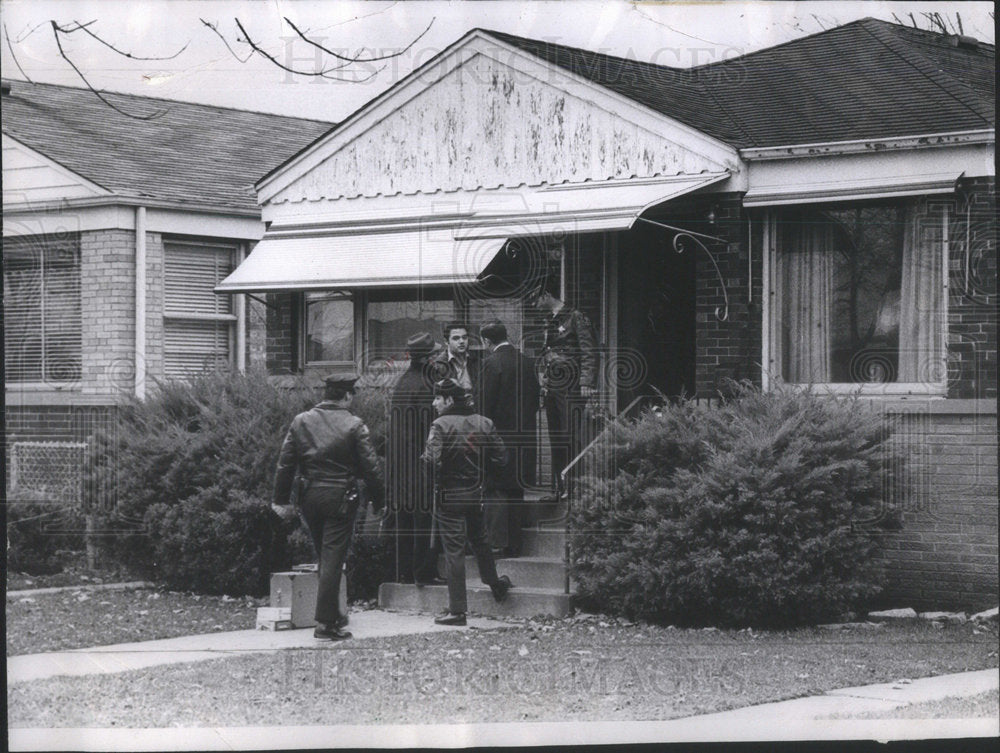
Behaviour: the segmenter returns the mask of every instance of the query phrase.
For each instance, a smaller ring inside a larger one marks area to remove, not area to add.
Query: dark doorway
[[[695,262],[692,249],[680,254],[673,249],[671,231],[640,222],[632,229],[620,234],[618,246],[618,358],[624,363],[634,359],[644,367],[645,379],[619,378],[618,403],[621,410],[638,396],[654,394],[657,390],[668,396],[693,395],[695,390]]]

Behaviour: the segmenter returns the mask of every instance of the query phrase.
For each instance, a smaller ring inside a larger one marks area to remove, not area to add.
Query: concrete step
[[[570,595],[565,593],[562,588],[554,589],[520,587],[516,585],[502,604],[495,601],[489,588],[485,586],[467,586],[468,610],[473,613],[502,617],[533,617],[539,615],[565,617],[571,612]],[[444,612],[448,606],[447,586],[427,586],[423,587],[394,583],[383,583],[379,589],[379,608],[394,610],[407,610],[435,613]]]
[[[497,575],[507,575],[515,585],[547,589],[563,589],[565,584],[565,567],[562,558],[527,557],[496,559]],[[481,581],[475,556],[466,556],[466,580],[469,585],[479,585]],[[445,572],[442,562],[441,572]]]
[[[562,560],[565,554],[566,531],[563,527],[552,528],[533,526],[522,530],[522,554],[528,557],[538,557],[558,559]]]

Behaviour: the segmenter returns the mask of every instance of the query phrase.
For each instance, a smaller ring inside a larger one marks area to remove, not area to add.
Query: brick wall
[[[81,234],[82,352],[82,390],[84,394],[112,394],[131,391],[134,383],[135,336],[134,332],[135,290],[134,276],[135,254],[134,233],[127,230],[103,230]]]
[[[299,368],[296,352],[297,348],[298,309],[299,295],[292,293],[267,294],[266,331],[266,366],[269,374],[284,374],[296,372]]]
[[[964,180],[959,187],[950,237],[948,325],[948,396],[952,398],[997,398],[997,233],[995,209],[995,180],[990,177]]]
[[[997,407],[985,401],[962,401],[964,411],[952,404],[926,404],[902,414],[898,435],[907,449],[906,482],[898,500],[901,528],[882,535],[889,585],[884,598],[886,606],[911,606],[917,609],[952,609],[979,610],[996,605],[998,597]]]
[[[706,246],[718,265],[719,275],[707,253],[692,243],[685,245],[684,253],[696,254],[697,311],[696,316],[696,393],[698,397],[714,397],[728,379],[739,380],[748,379],[760,385],[761,319],[761,243],[756,239],[753,245],[752,282],[752,297],[748,285],[750,266],[746,219],[739,194],[708,197],[690,205],[687,211],[693,219],[704,217],[711,210],[715,211],[714,225],[696,225],[690,221],[683,225],[699,232],[724,239],[726,243],[706,241]],[[728,294],[728,314],[723,321],[715,313],[723,314]]]

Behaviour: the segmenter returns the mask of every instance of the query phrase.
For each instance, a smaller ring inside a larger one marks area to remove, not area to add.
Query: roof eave
[[[73,208],[85,208],[109,206],[122,206],[141,207],[204,214],[233,216],[261,220],[261,211],[257,208],[223,206],[216,203],[197,203],[150,197],[140,197],[115,194],[103,196],[53,200],[53,201],[10,204],[3,204],[3,213],[26,212],[48,212],[56,210],[60,211]]]
[[[882,152],[892,150],[906,150],[980,144],[992,144],[995,140],[995,128],[963,131],[888,137],[881,137],[857,140],[792,144],[762,147],[750,147],[739,150],[740,157],[746,161],[758,161]]]

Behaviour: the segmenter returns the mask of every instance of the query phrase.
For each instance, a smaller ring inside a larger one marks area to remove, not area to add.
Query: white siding
[[[81,177],[4,134],[2,139],[3,183],[3,205],[41,202],[89,197],[108,193]]]
[[[274,197],[274,203],[400,193],[469,190],[485,187],[529,185],[720,171],[726,166],[687,146],[683,133],[671,138],[666,127],[660,133],[560,87],[556,74],[543,81],[478,53],[338,150]]]

